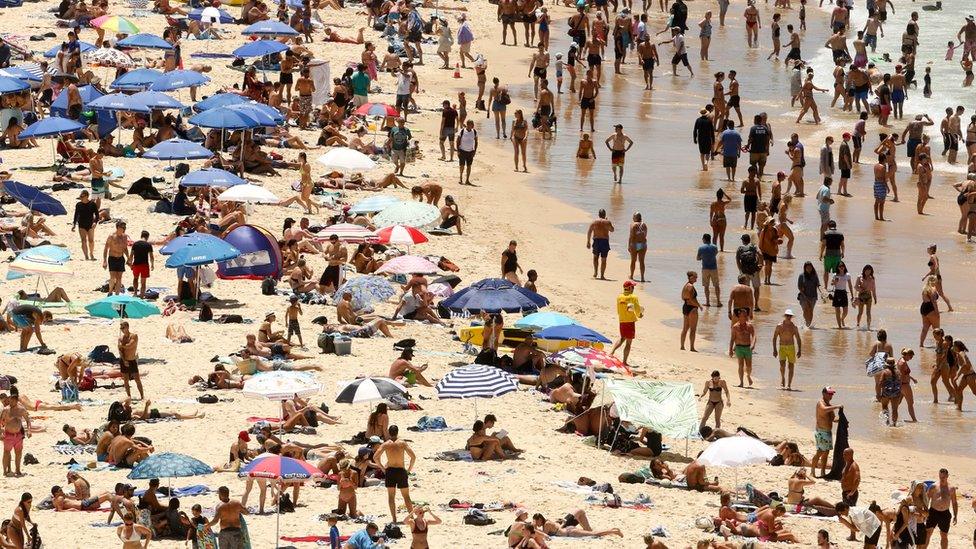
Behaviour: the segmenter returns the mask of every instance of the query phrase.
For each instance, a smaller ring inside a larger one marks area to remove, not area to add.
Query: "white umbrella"
[[[270,191],[260,186],[248,184],[233,186],[218,196],[218,200],[222,201],[233,202],[275,204],[281,200]]]
[[[339,391],[336,398],[336,402],[353,404],[357,403],[384,400],[395,394],[404,394],[408,391],[404,386],[392,379],[383,377],[371,377],[358,379],[346,382],[339,382]]]
[[[9,266],[10,270],[18,273],[32,275],[74,275],[74,269],[68,266],[65,262],[26,254],[20,254]]]
[[[327,239],[334,235],[338,236],[340,240],[351,242],[361,242],[375,238],[377,234],[363,226],[351,223],[340,223],[323,228],[318,234],[318,238],[323,239]]]
[[[212,6],[208,6],[201,11],[200,17],[201,22],[206,23],[213,25],[219,25],[221,20],[221,13],[219,9]]]
[[[343,171],[356,172],[360,172],[372,170],[376,167],[376,163],[366,155],[356,150],[345,147],[334,147],[326,153],[318,158],[318,162],[329,168]]]
[[[243,388],[243,394],[247,397],[281,401],[296,397],[306,397],[321,392],[322,386],[311,376],[302,372],[284,371],[272,371],[258,374],[246,381]]]
[[[82,55],[91,63],[97,64],[105,66],[129,68],[136,66],[134,60],[128,55],[122,51],[112,48],[103,48],[95,50],[90,50]]]
[[[697,461],[705,466],[728,467],[735,469],[735,476],[734,485],[737,486],[737,468],[747,466],[764,464],[778,454],[774,448],[755,438],[741,434],[729,437],[721,438],[713,442],[698,456]]]

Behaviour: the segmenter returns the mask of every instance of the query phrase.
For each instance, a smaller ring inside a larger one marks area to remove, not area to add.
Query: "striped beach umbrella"
[[[349,223],[339,223],[325,228],[319,233],[319,237],[327,239],[335,234],[341,241],[348,242],[362,242],[373,239],[377,236],[374,232],[360,225]]]
[[[259,373],[246,381],[243,388],[243,393],[245,397],[282,401],[296,397],[308,397],[321,391],[322,387],[311,375],[301,372],[279,370],[270,372]]]
[[[423,243],[428,241],[428,237],[421,231],[415,228],[402,225],[394,225],[379,229],[376,233],[378,243],[387,244],[411,246],[417,244]]]
[[[396,257],[384,263],[381,267],[376,270],[378,274],[386,273],[395,274],[433,274],[438,272],[439,268],[435,264],[424,258],[417,256],[406,255]]]
[[[453,370],[443,377],[436,385],[436,391],[439,398],[494,398],[517,390],[517,382],[516,378],[500,369],[492,366],[478,365],[468,365]]]
[[[91,26],[115,33],[131,35],[136,34],[140,32],[137,26],[125,17],[114,15],[105,15],[90,21]]]
[[[404,386],[392,379],[383,377],[359,378],[350,382],[340,382],[340,388],[335,402],[351,404],[384,400],[395,394],[405,395],[407,391]]]

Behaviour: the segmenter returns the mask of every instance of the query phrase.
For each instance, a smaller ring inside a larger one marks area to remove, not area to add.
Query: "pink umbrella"
[[[565,367],[575,367],[592,368],[597,371],[606,371],[628,375],[633,375],[630,369],[618,358],[604,351],[590,347],[572,347],[554,353],[547,358],[548,362],[561,365]]]
[[[375,273],[408,274],[433,274],[439,271],[438,267],[434,264],[426,259],[418,256],[405,255],[394,258],[384,263]]]
[[[402,225],[395,225],[383,228],[376,231],[377,238],[376,242],[384,244],[404,245],[409,246],[426,242],[428,241],[428,237],[422,232],[415,228]]]
[[[358,243],[374,239],[376,234],[365,227],[356,224],[348,223],[340,223],[326,227],[318,233],[317,239],[326,240],[334,234],[338,236],[341,241]]]

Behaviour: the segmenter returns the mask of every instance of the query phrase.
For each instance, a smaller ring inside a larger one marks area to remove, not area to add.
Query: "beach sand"
[[[432,389],[411,390],[422,411],[391,412],[391,421],[405,429],[423,415],[441,415],[464,432],[403,434],[419,456],[410,487],[413,499],[430,503],[445,524],[430,528],[431,547],[500,547],[505,538],[487,533],[505,528],[513,520],[509,512],[490,513],[497,523],[487,527],[463,526],[461,512],[440,512],[438,506],[453,498],[478,502],[511,501],[553,519],[579,507],[585,509],[596,529],[621,527],[626,537],[580,541],[557,539],[554,547],[639,547],[641,535],[660,524],[672,534],[667,546],[680,548],[702,537],[693,520],[717,513],[718,496],[616,482],[617,474],[633,471],[646,463],[584,446],[577,436],[554,433],[567,417],[529,390],[477,405],[479,414],[494,413],[525,453],[520,460],[495,463],[434,462],[435,453],[463,447],[476,412],[472,402],[438,401]],[[590,258],[575,227],[593,215],[536,190],[534,177],[546,185],[544,171],[512,176],[510,143],[493,141],[490,123],[479,124],[482,146],[475,161],[475,188],[454,185],[457,165],[439,162],[435,137],[439,115],[428,111],[410,119],[425,159],[407,166],[407,186],[431,179],[455,196],[467,221],[464,236],[434,237],[415,251],[446,256],[459,265],[465,283],[498,274],[498,256],[510,238],[518,241],[523,267],[540,270],[539,290],[552,301],[551,309],[583,320],[595,330],[615,335],[614,301],[626,264],[612,255],[608,271],[619,279],[612,283],[589,279]],[[247,416],[276,416],[275,403],[247,399],[232,391],[218,394],[234,400],[206,406],[185,401],[200,395],[185,383],[190,376],[211,371],[210,357],[236,350],[256,327],[195,323],[195,313],[131,321],[139,336],[146,392],[162,410],[206,411],[206,419],[137,426],[137,434],[151,438],[157,450],[185,452],[214,465],[222,463],[237,432],[247,427]],[[860,426],[853,426],[852,439],[862,471],[861,499],[889,506],[890,494],[914,479],[934,479],[938,467],[947,466],[964,494],[976,479],[973,458],[935,446],[918,447],[903,428],[884,440],[862,440]],[[640,325],[632,357],[649,379],[691,381],[697,390],[712,369],[721,369],[729,380],[735,366],[720,353],[679,354],[672,320],[679,317],[674,302],[642,291],[641,298],[648,312]],[[82,429],[103,423],[108,403],[125,395],[117,388],[83,395],[107,403],[77,412],[42,412],[47,431],[27,440],[27,448],[42,464],[25,467],[26,477],[2,480],[0,515],[12,511],[21,492],[31,491],[37,504],[53,484],[63,484],[66,457],[51,451],[65,422]],[[335,405],[336,382],[360,375],[384,375],[396,354],[389,339],[355,340],[352,356],[311,359],[326,370],[315,375],[326,387],[312,402],[326,402],[345,424],[319,428],[319,434],[286,437],[304,442],[336,442],[364,430],[368,405]],[[820,381],[802,380],[810,405],[799,421],[783,411],[785,397],[738,392],[723,418],[726,426],[745,425],[766,437],[796,440],[805,455],[812,455],[813,396]],[[32,515],[49,547],[113,547],[119,545],[113,529],[91,527],[106,518],[103,513],[34,511]],[[487,53],[490,77],[498,74],[505,82],[523,82],[529,49],[499,47],[493,5],[464,3],[475,23],[476,51]],[[99,343],[115,347],[116,322],[83,320],[80,316],[56,315],[57,323],[44,329],[47,343],[58,352],[86,352]],[[428,362],[435,379],[471,360],[443,328],[411,325],[395,330],[396,338],[414,337],[420,342],[416,362]],[[316,518],[335,507],[335,489],[304,488],[297,513],[281,516],[282,535],[326,535],[328,526]],[[553,481],[574,481],[581,475],[612,484],[625,500],[644,493],[655,502],[652,510],[611,509],[585,503],[582,495],[561,491]],[[49,388],[55,357],[10,354],[1,369],[19,377],[22,395],[51,402],[58,398]],[[420,107],[432,110],[463,85],[474,118],[473,70],[462,71],[462,81],[439,69],[431,46],[421,78]],[[284,311],[284,299],[260,295],[256,281],[217,281],[214,295],[242,303],[228,312],[258,321],[267,310]],[[170,230],[175,218],[145,213],[152,203],[130,196],[110,202],[113,216],[127,220],[131,237],[146,228],[156,238]],[[105,276],[98,263],[74,259],[75,276],[45,281],[65,288],[78,304],[93,301]],[[737,471],[709,469],[725,487],[746,479],[764,490],[785,493],[790,469],[758,466]],[[53,4],[46,2],[4,12],[7,28],[33,34],[53,28],[53,21],[39,10]],[[786,524],[808,546],[819,528],[827,528],[841,547],[861,546],[841,541],[847,532],[837,523],[787,517]],[[300,210],[258,205],[249,220],[278,235],[284,216],[299,217]],[[383,524],[389,519],[383,488],[359,489],[359,508]],[[311,49],[333,63],[333,76],[346,60],[357,60],[360,46],[314,43]],[[3,153],[5,168],[43,164],[51,157],[47,142],[36,149]],[[106,160],[106,165],[126,169],[125,184],[143,175],[162,175],[162,164],[145,160]],[[248,518],[253,547],[272,547],[276,522],[273,515]],[[231,474],[174,480],[173,485],[230,486],[233,497],[240,497],[244,483]],[[959,499],[962,516],[950,539],[950,547],[963,547],[974,524],[967,499]],[[108,491],[125,477],[122,471],[86,472],[94,493]],[[240,44],[235,26],[228,41],[184,44],[184,56],[197,51],[229,51]],[[343,13],[321,12],[343,34],[352,34],[361,18],[350,8]],[[303,332],[313,354],[316,331],[309,320],[320,314],[335,316],[332,307],[305,306]],[[48,220],[76,259],[82,255],[65,217]],[[281,197],[287,197],[296,172],[287,172],[280,178],[256,178]],[[180,346],[163,338],[167,323],[182,324],[196,341]],[[150,283],[175,291],[175,278],[158,257]],[[665,456],[675,470],[686,462],[684,441],[666,441],[672,448]],[[838,500],[839,485],[819,482],[807,494]],[[14,179],[37,185],[46,183],[47,173],[16,170]],[[214,83],[238,82],[240,74],[215,66]],[[218,500],[211,495],[182,500],[184,510],[197,503],[211,509]],[[162,32],[159,15],[135,21],[149,32]],[[5,300],[19,288],[33,289],[35,280],[8,282]],[[379,100],[392,102],[393,81],[385,75]],[[77,190],[54,193],[70,209]],[[16,348],[16,335],[5,335],[0,342],[5,350]],[[111,228],[102,224],[96,236],[99,249]],[[767,100],[781,107],[782,90],[775,89]],[[694,456],[705,444],[691,441],[687,455]],[[358,524],[339,524],[344,535],[357,531]],[[695,186],[694,163],[688,167],[687,184]],[[371,176],[387,174],[391,164],[384,162]],[[724,346],[724,328],[718,328],[715,347]],[[691,97],[687,107],[696,109],[705,97]],[[349,192],[348,200],[353,203],[369,193]],[[310,262],[318,275],[323,262],[316,257]],[[860,355],[850,357],[851,367],[860,367]],[[175,548],[183,543],[164,541],[158,546]],[[394,305],[385,303],[378,310],[389,314]],[[599,163],[593,172],[609,178]],[[566,16],[563,8],[550,8],[555,15]],[[692,21],[701,8],[692,2]],[[407,190],[390,192],[407,199]],[[563,131],[572,136],[572,122]]]

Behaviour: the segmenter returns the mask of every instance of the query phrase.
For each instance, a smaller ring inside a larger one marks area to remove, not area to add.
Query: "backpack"
[[[397,131],[392,132],[392,141],[393,149],[398,150],[405,150],[409,145],[410,136],[407,131],[397,129]]]
[[[213,314],[212,310],[210,306],[205,303],[201,305],[198,316],[198,320],[202,322],[210,322],[213,318]]]
[[[198,397],[197,400],[199,403],[203,403],[210,404],[217,403],[219,399],[216,395],[210,394],[205,394]]]
[[[291,513],[295,512],[295,508],[294,504],[291,499],[289,494],[282,494],[279,500],[279,512],[284,513]]]
[[[384,537],[388,539],[402,539],[404,536],[399,526],[393,523],[388,523],[385,527],[383,531]]]
[[[511,99],[509,94],[506,90],[502,90],[499,94],[498,102],[503,105],[507,105],[511,104]]]
[[[97,386],[97,382],[92,373],[90,369],[86,369],[81,379],[78,384],[78,391],[93,391]]]
[[[749,245],[739,249],[738,256],[740,267],[743,273],[749,275],[757,273],[759,269],[758,250],[755,245]]]
[[[277,282],[276,280],[270,277],[266,277],[268,278],[263,279],[261,285],[261,291],[262,295],[275,295]]]
[[[495,523],[494,519],[491,518],[481,510],[471,508],[463,519],[463,524],[482,526],[490,525]]]
[[[121,423],[125,422],[130,418],[127,418],[124,409],[123,404],[118,401],[114,401],[110,406],[108,413],[108,422],[115,421]]]

